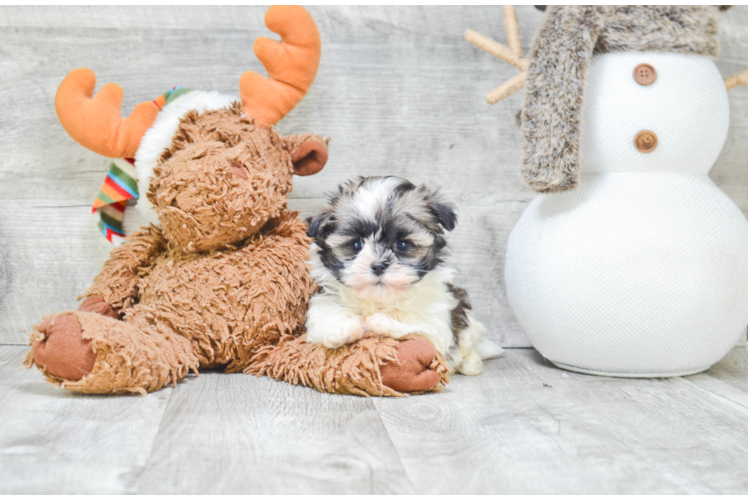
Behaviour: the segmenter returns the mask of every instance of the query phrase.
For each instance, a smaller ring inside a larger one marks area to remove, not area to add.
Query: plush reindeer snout
[[[158,212],[165,237],[189,252],[208,251],[238,242],[254,234],[270,220],[278,216],[291,189],[293,172],[291,157],[282,138],[272,129],[257,128],[242,117],[239,108],[206,112],[185,117],[180,125],[181,130],[171,149],[162,157],[162,161],[155,170],[148,195]]]

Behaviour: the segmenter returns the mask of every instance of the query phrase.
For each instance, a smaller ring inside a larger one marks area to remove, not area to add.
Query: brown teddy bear
[[[313,134],[282,136],[272,127],[304,97],[315,76],[320,56],[320,37],[313,18],[302,7],[276,6],[267,11],[265,22],[283,41],[258,38],[253,49],[268,71],[270,79],[248,71],[240,79],[241,104],[217,93],[174,89],[160,101],[140,103],[126,120],[121,117],[122,88],[110,83],[92,98],[96,76],[88,69],[73,70],[59,86],[55,104],[62,125],[76,141],[93,151],[112,158],[133,158],[140,184],[140,203],[152,224],[133,233],[125,243],[113,251],[77,310],[49,316],[33,328],[26,366],[36,365],[51,382],[69,390],[86,393],[144,393],[157,390],[199,368],[221,368],[228,372],[260,374],[329,392],[365,395],[395,395],[439,389],[447,380],[444,360],[427,340],[419,337],[401,340],[371,337],[335,350],[305,342],[304,328],[307,306],[316,288],[307,268],[309,243],[306,224],[286,208],[293,175],[311,175],[322,169],[327,160],[327,140]]]

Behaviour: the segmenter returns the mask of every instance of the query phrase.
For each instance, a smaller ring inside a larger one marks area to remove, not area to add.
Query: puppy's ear
[[[430,190],[426,188],[423,188],[427,204],[430,211],[440,225],[447,231],[451,231],[456,227],[457,219],[456,209],[455,205],[445,199],[438,190]]]
[[[446,231],[452,231],[456,227],[457,221],[456,209],[454,205],[448,202],[446,203],[437,203],[432,207],[439,222]]]
[[[332,208],[331,207],[327,207],[315,215],[306,219],[308,225],[307,236],[316,240],[318,238],[323,237],[334,229],[335,219]]]

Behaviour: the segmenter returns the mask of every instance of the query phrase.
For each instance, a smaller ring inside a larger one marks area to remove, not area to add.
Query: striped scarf
[[[126,241],[123,225],[125,210],[130,200],[137,200],[139,196],[134,158],[126,158],[122,159],[113,159],[107,176],[92,207],[92,212],[99,215],[98,228],[112,244],[119,245]],[[160,110],[175,99],[191,90],[176,86],[152,101]]]

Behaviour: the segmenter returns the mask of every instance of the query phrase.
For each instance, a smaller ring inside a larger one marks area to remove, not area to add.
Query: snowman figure
[[[509,303],[526,334],[538,351],[557,366],[578,372],[625,377],[661,377],[691,374],[705,370],[724,356],[746,332],[748,321],[748,223],[739,208],[707,177],[725,142],[729,123],[728,88],[748,83],[748,70],[723,81],[712,59],[717,56],[717,6],[552,6],[537,32],[529,59],[523,59],[514,8],[504,7],[509,48],[468,29],[465,36],[470,42],[523,71],[487,95],[492,104],[525,86],[526,96],[520,124],[524,138],[522,178],[540,194],[530,204],[509,236],[504,279]]]

